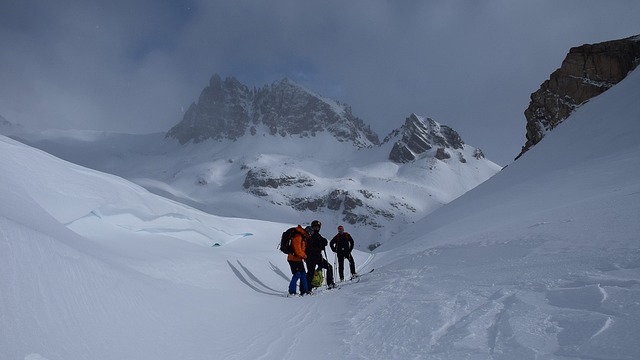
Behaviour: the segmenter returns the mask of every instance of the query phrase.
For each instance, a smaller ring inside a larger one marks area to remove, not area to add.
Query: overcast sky
[[[488,158],[505,166],[517,155],[525,140],[525,112],[530,96],[561,63],[570,47],[640,34],[640,0],[593,1],[589,0],[408,0],[398,1],[364,0],[309,1],[293,0],[192,0],[108,0],[98,1],[70,0],[25,0],[0,2],[0,115],[14,123],[42,128],[68,128],[140,133],[166,131],[182,119],[183,112],[198,96],[215,72],[223,77],[234,76],[246,85],[260,87],[286,76],[320,94],[344,102],[383,138],[412,113],[430,117],[457,130],[467,144],[483,149]]]

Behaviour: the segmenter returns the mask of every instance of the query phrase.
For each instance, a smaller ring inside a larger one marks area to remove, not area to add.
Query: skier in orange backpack
[[[309,293],[309,287],[307,281],[307,276],[303,260],[307,258],[306,252],[305,252],[307,243],[306,240],[309,236],[305,230],[299,225],[298,225],[292,239],[293,253],[288,255],[287,260],[291,268],[292,276],[288,290],[290,295],[296,294],[296,286],[299,279],[300,281],[300,294],[305,295]]]

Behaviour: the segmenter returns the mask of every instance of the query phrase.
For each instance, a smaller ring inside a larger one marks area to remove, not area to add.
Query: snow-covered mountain
[[[640,346],[636,339],[640,320],[640,221],[640,144],[637,139],[640,132],[640,71],[635,71],[614,87],[582,106],[530,151],[494,177],[412,225],[371,254],[355,251],[359,273],[375,267],[375,271],[334,291],[320,290],[312,297],[284,298],[290,272],[284,256],[274,248],[280,233],[288,224],[213,216],[154,195],[124,179],[77,166],[7,138],[0,136],[0,294],[0,358],[34,360],[126,359],[149,360],[178,359],[454,359],[640,359]],[[244,201],[258,199],[250,196],[227,203],[245,210]],[[178,147],[183,153],[198,152],[197,146]],[[325,225],[322,233],[329,238],[335,232]],[[357,241],[363,240],[359,232],[349,229]],[[275,154],[255,161],[272,162]]]
[[[412,113],[398,129],[391,132],[382,143],[363,121],[352,115],[348,106],[322,97],[286,79],[257,90],[250,90],[233,78],[221,79],[216,74],[180,122],[163,137],[160,133],[142,136],[88,132],[49,132],[23,135],[21,141],[72,162],[129,179],[151,191],[216,215],[242,217],[281,222],[308,223],[314,219],[333,224],[343,223],[358,229],[366,240],[359,243],[360,248],[373,247],[388,240],[401,229],[459,196],[497,173],[501,168],[483,156],[481,151],[465,143],[454,129]]]
[[[425,119],[413,114],[412,114],[401,128],[395,130],[385,138],[384,142],[394,142],[393,147],[389,155],[389,159],[397,163],[409,163],[413,161],[418,157],[428,157],[440,160],[445,160],[451,158],[452,154],[462,163],[466,163],[465,145],[458,133],[449,127],[438,123],[430,118]],[[480,149],[473,149],[473,157],[478,160],[485,159],[484,155]]]
[[[351,142],[355,147],[370,147],[381,144],[378,137],[363,121],[352,114],[350,107],[312,92],[288,79],[281,80],[253,91],[233,77],[223,79],[215,73],[201,93],[198,102],[191,105],[180,123],[169,130],[166,137],[175,138],[183,144],[190,141],[197,143],[210,139],[217,140],[229,139],[236,140],[248,134],[259,137],[263,134],[286,136],[293,135],[304,137],[314,136],[319,132],[328,132],[339,141]]]

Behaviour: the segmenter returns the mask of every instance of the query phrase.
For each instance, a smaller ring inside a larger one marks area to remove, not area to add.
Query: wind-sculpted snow
[[[206,225],[202,220],[179,213],[154,214],[139,212],[129,209],[119,209],[111,207],[105,207],[93,211],[88,215],[65,224],[70,228],[81,233],[87,232],[98,223],[102,225],[139,233],[158,234],[166,234],[187,241],[206,246],[222,245],[229,243],[238,238],[246,236],[246,234],[235,234]]]

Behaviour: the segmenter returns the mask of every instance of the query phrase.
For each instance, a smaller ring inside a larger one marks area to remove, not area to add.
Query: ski
[[[318,296],[323,294],[327,292],[330,292],[334,290],[340,290],[344,285],[355,284],[360,282],[362,276],[372,273],[375,269],[375,268],[366,272],[353,277],[347,281],[337,282],[333,288],[329,288],[326,286],[315,288],[318,290],[313,291],[309,294],[302,295],[298,294],[289,294],[287,293],[283,296],[288,297],[299,297]]]
[[[373,268],[367,272],[360,274],[356,274],[353,278],[352,276],[352,281],[355,277],[355,279],[359,279],[361,276],[366,275],[371,273],[376,269],[374,268]]]
[[[339,287],[346,285],[349,285],[359,283],[361,280],[362,276],[369,274],[375,270],[373,269],[370,270],[364,273],[353,276],[348,280],[337,283],[336,286]]]

